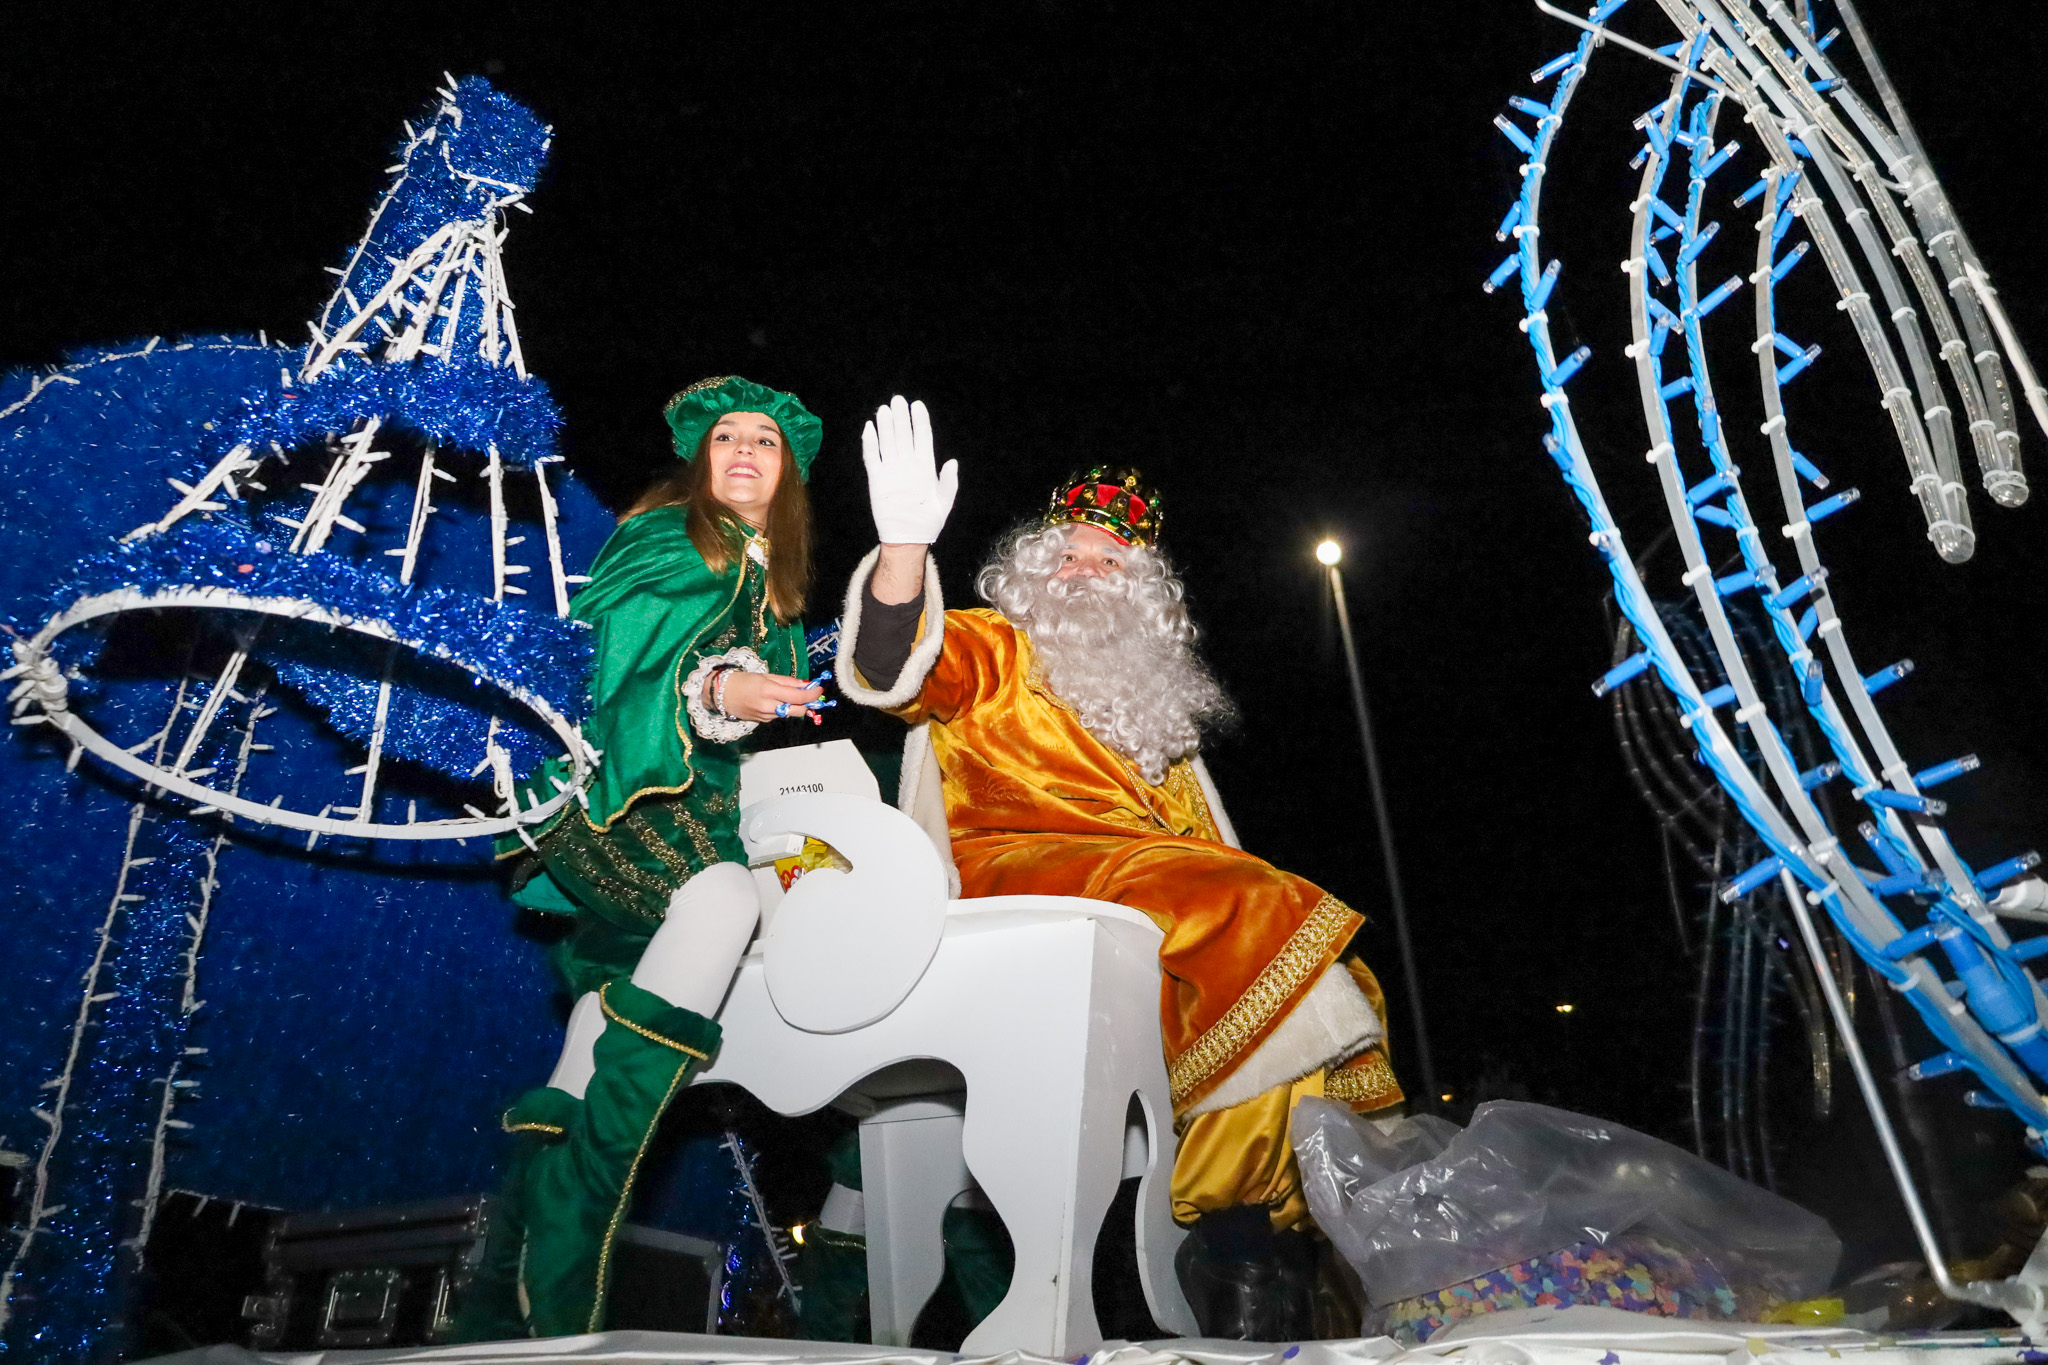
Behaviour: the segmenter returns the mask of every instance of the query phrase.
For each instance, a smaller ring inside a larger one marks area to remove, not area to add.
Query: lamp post
[[[1336,541],[1326,539],[1316,546],[1315,557],[1327,570],[1347,665],[1354,712],[1360,736],[1397,937],[1414,1032],[1415,1055],[1426,1095],[1423,1109],[1435,1109],[1441,1101],[1428,1042],[1417,969],[1374,736],[1340,570],[1343,549]]]

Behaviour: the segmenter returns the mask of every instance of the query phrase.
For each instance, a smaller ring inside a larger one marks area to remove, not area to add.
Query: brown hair
[[[711,572],[722,575],[737,565],[745,539],[753,527],[712,495],[709,450],[712,431],[708,429],[699,440],[693,457],[655,482],[625,514],[626,518],[667,505],[687,508],[686,530]],[[768,602],[779,622],[786,624],[796,619],[803,610],[811,580],[812,520],[808,494],[785,436],[780,445],[781,473],[768,509],[765,533],[770,545],[767,584]]]

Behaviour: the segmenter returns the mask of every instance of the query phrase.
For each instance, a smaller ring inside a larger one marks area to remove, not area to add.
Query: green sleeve
[[[743,586],[739,568],[714,575],[690,540],[680,508],[661,508],[631,518],[614,533],[594,564],[590,584],[576,596],[572,611],[598,633],[591,689],[593,709],[583,731],[603,756],[589,796],[589,818],[604,828],[643,793],[686,791],[697,778],[704,742],[691,728],[682,684],[706,655],[720,652],[735,642],[726,639]]]

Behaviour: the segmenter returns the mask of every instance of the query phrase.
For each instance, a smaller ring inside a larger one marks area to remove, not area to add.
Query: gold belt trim
[[[666,1037],[621,1016],[609,1005],[607,993],[609,981],[599,987],[601,1010],[606,1017],[636,1034],[702,1061],[708,1061],[708,1054]]]
[[[1324,961],[1334,940],[1349,933],[1354,912],[1328,893],[1228,1011],[1169,1064],[1170,1099],[1177,1108],[1189,1094],[1239,1054],[1252,1037],[1268,1024]]]

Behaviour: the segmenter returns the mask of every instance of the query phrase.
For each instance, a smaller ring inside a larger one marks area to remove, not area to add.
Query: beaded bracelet
[[[729,720],[741,719],[726,708],[725,695],[728,680],[734,672],[744,671],[736,664],[727,663],[720,665],[714,670],[712,684],[712,704],[715,711],[722,717]]]
[[[744,737],[757,728],[757,723],[737,717],[725,710],[725,689],[730,681],[725,675],[731,671],[767,673],[767,666],[753,651],[744,647],[737,647],[720,654],[703,657],[685,680],[683,689],[692,728],[705,739],[720,743],[731,743]]]

